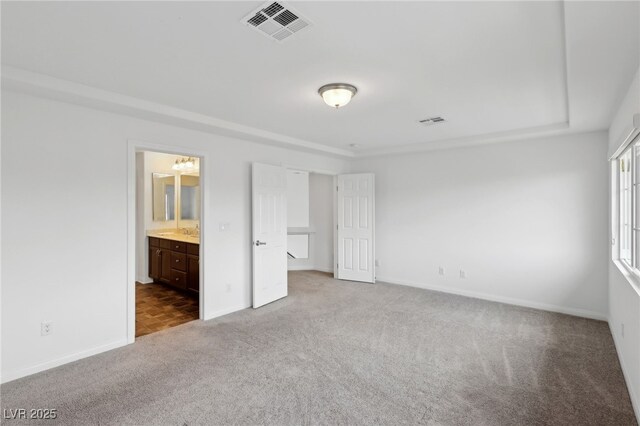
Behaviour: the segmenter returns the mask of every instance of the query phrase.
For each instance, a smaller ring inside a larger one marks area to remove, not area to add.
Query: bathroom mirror
[[[198,174],[182,174],[180,177],[180,220],[200,220],[200,179]]]
[[[153,206],[153,221],[168,221],[175,220],[176,189],[175,174],[152,173],[152,180]]]

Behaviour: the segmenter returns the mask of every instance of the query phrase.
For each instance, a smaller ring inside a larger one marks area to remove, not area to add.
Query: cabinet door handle
[[[178,263],[179,263],[179,259],[176,259],[175,262]]]
[[[175,281],[179,281],[179,280],[178,276],[175,280]]]
[[[156,252],[156,255],[159,256],[160,256],[161,252],[162,251],[158,249]]]
[[[175,248],[177,249],[181,246],[178,245],[176,245]]]

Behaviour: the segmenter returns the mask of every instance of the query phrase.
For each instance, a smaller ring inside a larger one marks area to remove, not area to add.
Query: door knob
[[[256,246],[266,245],[267,244],[266,242],[262,242],[258,240],[255,243]]]

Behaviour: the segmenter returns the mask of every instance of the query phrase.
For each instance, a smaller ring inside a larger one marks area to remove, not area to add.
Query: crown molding
[[[37,73],[2,64],[2,88],[98,109],[218,135],[237,138],[269,145],[345,158],[362,158],[386,155],[397,155],[438,150],[458,148],[562,134],[601,130],[602,129],[572,129],[571,122],[569,68],[566,20],[566,3],[560,5],[561,21],[563,38],[562,43],[564,57],[563,72],[566,121],[546,125],[457,138],[435,140],[397,146],[355,150],[343,149],[292,137],[220,119],[210,116],[105,90]]]
[[[388,155],[396,155],[459,148],[527,139],[543,136],[549,136],[561,134],[568,134],[570,127],[568,122],[562,122],[549,125],[540,126],[471,136],[459,138],[443,139],[430,142],[411,144],[393,147],[362,150],[357,153],[357,157],[361,158]],[[596,131],[602,129],[590,129]]]
[[[15,91],[121,114],[223,136],[232,137],[282,147],[334,156],[351,158],[355,156],[353,151],[328,146],[220,119],[210,116],[141,99],[29,71],[9,66],[2,65],[2,89]]]

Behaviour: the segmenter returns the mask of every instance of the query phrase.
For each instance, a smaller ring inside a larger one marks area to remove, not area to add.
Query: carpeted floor
[[[143,337],[131,345],[3,385],[1,408],[57,408],[59,419],[38,424],[86,425],[90,424],[173,425],[222,424],[264,424],[287,425],[311,424],[462,425],[568,424],[627,425],[636,423],[607,323],[412,288],[383,284],[372,285],[337,281],[319,272],[291,272],[289,297],[257,310],[245,310],[209,322],[196,321]]]

